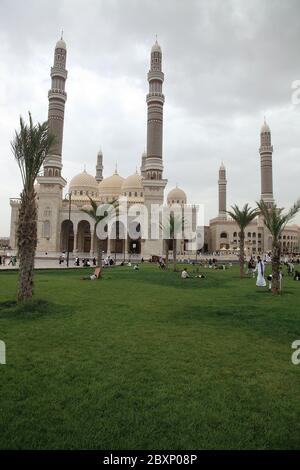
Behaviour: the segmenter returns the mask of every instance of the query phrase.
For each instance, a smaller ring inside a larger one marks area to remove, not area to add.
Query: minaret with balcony
[[[57,182],[61,176],[62,164],[62,151],[63,139],[64,121],[65,105],[67,97],[65,89],[65,83],[67,78],[66,61],[67,51],[65,42],[62,37],[56,44],[54,54],[54,63],[51,69],[51,88],[48,93],[49,106],[48,109],[48,121],[49,133],[55,136],[55,142],[45,160],[44,165],[44,176],[57,178]],[[61,183],[64,187],[64,180],[61,180]]]
[[[260,146],[259,151],[260,155],[261,175],[261,200],[265,202],[269,206],[274,205],[273,186],[272,161],[273,147],[271,143],[271,132],[269,127],[265,119],[261,128],[260,139]]]
[[[164,198],[164,190],[168,180],[163,179],[163,160],[162,156],[163,144],[163,109],[165,98],[162,92],[162,87],[164,80],[164,75],[162,71],[162,50],[156,39],[155,43],[152,47],[150,57],[150,68],[148,75],[149,91],[146,98],[147,106],[147,149],[143,166],[143,175],[144,201],[150,215],[152,205],[162,205]],[[162,248],[161,244],[148,238],[144,243],[144,255],[148,255],[161,254]],[[150,227],[150,219],[149,221],[149,229]]]
[[[99,151],[97,155],[96,175],[95,179],[99,184],[103,179],[103,155],[102,150],[99,150]]]
[[[219,213],[218,217],[221,219],[226,220],[227,216],[227,214],[226,209],[227,211],[226,202],[226,192],[227,186],[226,173],[226,169],[223,163],[223,161],[219,169],[219,175],[218,186],[219,194],[218,192],[219,198]]]

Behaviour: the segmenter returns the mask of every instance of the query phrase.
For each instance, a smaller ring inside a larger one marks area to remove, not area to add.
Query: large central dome
[[[112,176],[106,178],[101,181],[98,186],[99,195],[101,199],[106,198],[114,198],[119,197],[124,179],[124,178],[120,176],[116,171]]]
[[[69,185],[69,191],[72,195],[72,200],[83,200],[88,199],[88,196],[94,198],[98,196],[98,185],[94,177],[86,172],[85,169],[83,172],[73,177]]]
[[[137,202],[141,202],[143,197],[143,192],[142,177],[136,172],[125,179],[122,186],[122,195],[135,200]]]

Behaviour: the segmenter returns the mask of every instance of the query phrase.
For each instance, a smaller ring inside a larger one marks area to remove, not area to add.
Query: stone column
[[[74,246],[73,250],[75,254],[76,253],[78,252],[78,245],[77,234],[77,230],[75,231],[74,229]]]

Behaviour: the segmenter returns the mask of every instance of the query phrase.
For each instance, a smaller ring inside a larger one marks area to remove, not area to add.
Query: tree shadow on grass
[[[67,313],[69,314],[73,312],[69,306],[65,306],[60,305],[41,299],[35,299],[25,302],[19,302],[11,300],[0,302],[0,319],[6,319],[10,318],[21,319],[33,319],[43,317],[49,315],[65,314]]]
[[[180,320],[185,323],[188,321],[193,322],[200,322],[214,324],[219,328],[230,329],[246,329],[254,331],[259,335],[267,336],[268,338],[286,340],[288,345],[289,339],[295,337],[299,331],[299,323],[300,315],[292,311],[281,311],[279,307],[278,310],[274,311],[274,306],[251,305],[226,305],[222,306],[218,305],[193,306],[187,307],[184,311],[177,315],[177,321]]]

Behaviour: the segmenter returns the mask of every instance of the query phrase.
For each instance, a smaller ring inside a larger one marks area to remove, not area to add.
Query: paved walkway
[[[35,262],[35,268],[40,269],[51,269],[56,268],[63,269],[67,268],[66,261],[60,265],[59,264],[58,260],[54,259],[36,259]],[[3,270],[14,270],[18,269],[18,262],[16,266],[8,265],[9,260],[6,260],[6,262],[5,266],[1,265],[0,266],[0,271]],[[70,268],[74,268],[78,266],[74,266],[74,261],[70,259],[69,266]]]

